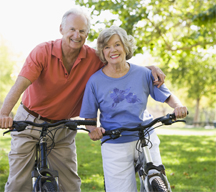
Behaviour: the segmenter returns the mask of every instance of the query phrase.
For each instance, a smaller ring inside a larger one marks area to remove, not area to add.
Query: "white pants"
[[[136,149],[136,145],[137,141],[132,141],[134,142],[122,143],[120,144],[104,143],[101,148],[102,153],[103,165],[103,166],[105,181],[106,192],[137,192],[134,163],[137,160],[138,156],[138,152]],[[159,148],[160,141],[158,137],[154,131],[150,136],[150,141],[151,141],[153,145],[150,151],[154,165],[158,165],[162,164]]]

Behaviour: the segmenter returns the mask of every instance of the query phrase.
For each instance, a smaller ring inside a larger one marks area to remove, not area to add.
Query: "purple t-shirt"
[[[103,73],[102,69],[93,74],[87,83],[83,99],[80,115],[80,117],[87,118],[97,118],[98,108],[100,111],[100,120],[101,126],[106,130],[110,130],[123,127],[128,128],[134,128],[141,124],[146,124],[152,121],[152,117],[146,109],[147,101],[149,94],[155,100],[160,102],[164,102],[171,94],[164,84],[159,88],[153,85],[153,81],[154,79],[150,70],[145,67],[130,64],[130,68],[127,74],[122,77],[118,78],[112,78],[107,76]],[[115,140],[110,140],[106,142],[113,143],[121,143],[134,141],[138,139],[137,135],[132,132],[123,132],[122,135],[131,135],[129,136],[123,136]],[[102,141],[106,139],[108,137],[103,137]]]

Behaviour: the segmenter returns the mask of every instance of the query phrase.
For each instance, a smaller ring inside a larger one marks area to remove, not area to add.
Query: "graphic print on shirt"
[[[136,95],[131,92],[129,92],[131,88],[125,89],[126,90],[121,90],[117,88],[114,88],[110,95],[110,96],[113,100],[112,107],[116,107],[118,103],[119,103],[125,100],[129,103],[133,103],[140,102],[140,101],[139,97],[138,99]]]

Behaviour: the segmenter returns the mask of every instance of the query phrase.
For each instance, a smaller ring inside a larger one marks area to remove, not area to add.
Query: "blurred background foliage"
[[[1,36],[0,37],[0,108],[6,96],[10,89],[13,85],[19,72],[21,68],[20,62],[22,62],[19,54],[15,54],[10,48],[10,44]],[[10,114],[13,116],[13,115],[17,109],[20,102],[19,101],[15,107],[14,106],[13,113]]]
[[[149,65],[154,64],[161,68],[166,75],[166,84],[181,100],[188,107],[190,114],[188,118],[189,122],[202,122],[200,121],[212,122],[216,120],[216,39],[216,5],[215,0],[121,0],[75,0],[76,4],[90,9],[92,20],[92,26],[89,34],[88,41],[95,42],[101,30],[112,25],[117,25],[125,29],[127,32],[135,37],[137,48],[134,55],[148,53],[151,57],[142,62]],[[20,61],[19,55],[14,55],[10,50],[6,42],[0,37],[0,105],[1,105],[7,93],[13,84],[20,69],[18,63],[25,61]],[[163,105],[155,104],[150,99],[149,104],[151,112],[159,111],[162,113],[166,113],[168,109]]]

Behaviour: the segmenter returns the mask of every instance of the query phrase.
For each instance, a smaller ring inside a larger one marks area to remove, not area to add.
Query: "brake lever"
[[[19,132],[25,130],[25,128],[29,125],[27,123],[16,121],[14,121],[12,127],[13,128],[15,128],[4,132],[3,135],[4,136],[6,134],[10,132],[15,131]]]
[[[4,132],[3,131],[3,136],[8,133],[14,131],[18,131],[19,132],[23,130],[24,130],[27,125],[28,124],[17,122],[13,122],[12,128],[15,128],[13,129],[8,130]]]
[[[174,114],[167,114],[167,115],[161,118],[160,121],[162,124],[166,125],[170,125],[174,123],[175,121],[172,120],[176,117],[175,116]]]
[[[111,139],[116,139],[120,137],[121,136],[121,132],[118,130],[112,131],[114,130],[110,130],[105,132],[107,133],[104,135],[108,135]]]
[[[3,136],[8,133],[12,131],[17,131],[15,130],[8,130],[4,132],[3,131]]]
[[[186,121],[184,120],[178,120],[174,121],[174,123],[177,122],[182,122],[186,123]]]
[[[107,141],[113,139],[113,140],[119,138],[121,136],[121,132],[119,130],[111,131],[113,130],[109,130],[105,132],[107,133],[103,136],[108,136],[110,137],[102,142],[101,141],[101,145]]]
[[[77,126],[77,123],[75,122],[66,122],[65,125],[67,127],[71,130],[76,130]]]
[[[186,121],[184,120],[174,120],[176,117],[174,113],[172,114],[168,114],[161,119],[159,120],[165,125],[170,125],[177,122],[182,122],[186,123]],[[189,114],[188,110],[187,113],[188,114]]]

